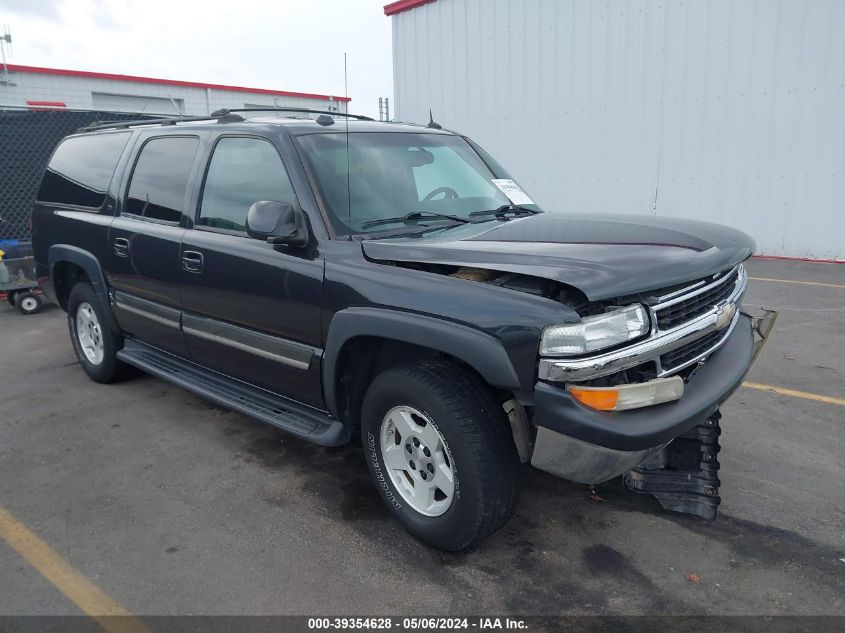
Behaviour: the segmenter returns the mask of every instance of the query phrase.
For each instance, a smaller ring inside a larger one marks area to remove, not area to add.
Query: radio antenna
[[[351,201],[351,178],[350,173],[351,167],[349,141],[349,117],[345,117],[346,145],[347,175],[347,225],[349,229],[348,239],[352,242]],[[348,83],[347,60],[347,54],[345,51],[344,56],[344,94],[346,107],[348,112]]]

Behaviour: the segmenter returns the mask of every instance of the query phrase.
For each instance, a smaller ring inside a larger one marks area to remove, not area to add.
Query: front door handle
[[[120,257],[129,257],[130,243],[128,239],[119,237],[114,239],[113,246],[114,254]]]
[[[203,266],[203,254],[195,251],[183,251],[182,256],[182,268],[188,272],[195,273],[201,273]]]

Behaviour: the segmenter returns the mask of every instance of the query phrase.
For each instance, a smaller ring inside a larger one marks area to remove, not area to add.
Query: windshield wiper
[[[456,215],[438,213],[427,211],[414,211],[402,216],[377,219],[365,222],[361,228],[366,228],[378,225],[413,220],[431,218],[442,218],[452,220],[463,224],[471,221]]]
[[[425,234],[446,231],[462,225],[457,223],[450,224],[426,225],[418,225],[414,228],[406,227],[402,229],[383,230],[372,233],[365,232],[353,234],[353,239],[364,241],[399,238],[421,236]]]
[[[470,218],[473,218],[485,216],[493,216],[497,218],[503,218],[511,216],[532,215],[542,213],[540,210],[530,209],[526,207],[513,205],[503,205],[497,209],[477,211],[470,213]]]

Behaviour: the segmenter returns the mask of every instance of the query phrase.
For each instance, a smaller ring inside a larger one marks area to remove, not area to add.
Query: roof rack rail
[[[302,113],[319,114],[331,116],[340,116],[365,121],[374,121],[374,119],[368,116],[351,114],[342,112],[334,111],[289,107],[268,107],[266,108],[249,108],[227,109],[220,109],[212,112],[212,117],[219,116],[224,116],[231,113],[248,112],[289,112]]]
[[[79,133],[96,131],[108,129],[125,129],[132,127],[147,125],[174,125],[181,122],[193,122],[215,120],[222,122],[227,122],[244,121],[242,117],[223,115],[213,116],[167,117],[151,118],[147,119],[123,121],[95,122],[78,130]]]
[[[159,117],[139,120],[95,122],[79,129],[78,133],[90,132],[108,129],[126,129],[131,127],[159,125],[174,125],[178,123],[208,121],[216,120],[221,123],[240,122],[246,120],[235,113],[242,112],[285,112],[306,113],[333,116],[342,116],[364,121],[375,121],[371,117],[346,113],[294,107],[269,107],[262,108],[219,109],[206,116]]]

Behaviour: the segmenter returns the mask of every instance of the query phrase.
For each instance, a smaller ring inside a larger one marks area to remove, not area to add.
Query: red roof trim
[[[335,101],[349,102],[352,98],[311,93],[297,92],[207,83],[145,77],[129,75],[62,69],[7,64],[8,70],[14,72],[25,72],[63,76],[80,77],[142,83],[223,90],[282,96],[310,98],[327,100],[332,97]]]
[[[389,16],[410,10],[423,5],[435,2],[437,0],[399,0],[384,6],[384,15]]]
[[[48,108],[66,108],[67,106],[65,102],[55,101],[46,101],[30,100],[26,100],[26,104],[29,106],[39,108],[47,107]]]
[[[845,264],[845,260],[841,259],[831,259],[788,256],[783,256],[759,254],[752,257],[756,259],[777,260],[794,261],[811,263],[828,264]]]

